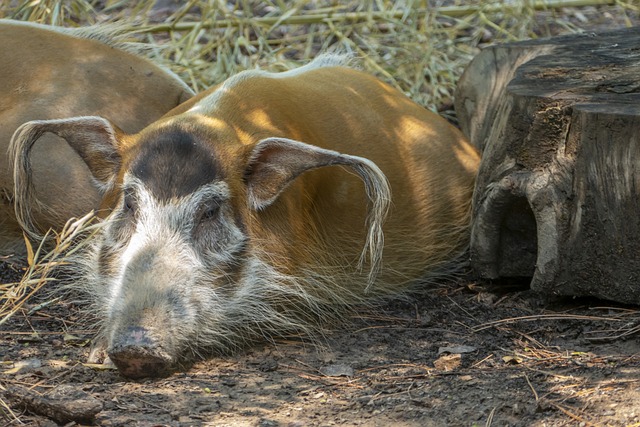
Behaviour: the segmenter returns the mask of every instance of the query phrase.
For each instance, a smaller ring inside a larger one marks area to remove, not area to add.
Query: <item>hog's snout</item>
[[[107,352],[109,357],[116,366],[122,375],[134,379],[148,377],[159,377],[169,375],[174,367],[174,360],[166,351],[162,349],[147,329],[140,327],[130,327],[121,333],[114,341]]]

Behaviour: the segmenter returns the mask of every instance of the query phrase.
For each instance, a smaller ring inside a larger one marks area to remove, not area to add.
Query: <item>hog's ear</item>
[[[286,187],[301,174],[307,171],[325,166],[340,165],[347,166],[354,170],[364,181],[366,190],[370,198],[384,189],[384,197],[388,199],[388,188],[385,176],[375,164],[367,159],[321,148],[294,140],[283,138],[267,138],[259,142],[253,149],[249,158],[245,172],[245,180],[248,186],[249,202],[252,208],[260,210],[272,204]]]
[[[34,197],[30,156],[31,150],[38,139],[46,133],[52,133],[66,140],[69,145],[74,149],[87,165],[95,180],[95,184],[103,194],[113,186],[122,159],[118,151],[118,135],[122,132],[107,120],[100,117],[89,116],[55,120],[41,120],[28,122],[19,127],[14,134],[9,145],[9,155],[14,165],[14,190],[16,214],[21,225],[29,232],[35,229],[30,217],[30,209],[33,203],[37,203]]]
[[[10,145],[10,153],[15,163],[15,171],[30,171],[30,153],[36,141],[45,133],[52,133],[64,139],[77,153],[87,165],[101,190],[108,186],[117,172],[121,161],[118,149],[117,135],[122,132],[108,120],[98,116],[88,116],[54,120],[40,120],[27,122],[18,128],[12,138]]]
[[[380,265],[383,242],[382,225],[385,219],[391,199],[390,189],[385,174],[371,161],[361,157],[344,154],[284,138],[268,138],[261,141],[253,148],[245,172],[249,201],[252,209],[261,210],[273,203],[284,189],[297,177],[306,171],[326,166],[341,165],[348,167],[362,179],[365,191],[370,201],[367,222],[368,231],[366,244],[361,261],[365,258],[367,251],[371,260],[370,285],[374,279]]]
[[[260,141],[254,148],[250,156],[245,173],[245,178],[248,188],[249,202],[251,207],[256,210],[260,210],[272,204],[283,190],[297,177],[304,172],[316,168],[337,164],[348,164],[348,156],[336,152],[323,149],[297,141],[283,138],[269,138]]]

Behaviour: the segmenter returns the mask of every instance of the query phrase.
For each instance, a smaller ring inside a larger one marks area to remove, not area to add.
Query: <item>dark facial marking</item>
[[[142,142],[140,151],[132,164],[132,173],[143,182],[158,199],[164,201],[177,197],[181,197],[191,193],[201,186],[222,178],[219,164],[212,151],[194,135],[181,129],[175,129],[148,136],[146,140]]]

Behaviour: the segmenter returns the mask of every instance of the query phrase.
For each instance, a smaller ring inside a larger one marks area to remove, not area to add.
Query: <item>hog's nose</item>
[[[130,327],[120,333],[113,341],[107,352],[109,357],[113,362],[123,376],[135,379],[147,377],[159,377],[166,376],[171,373],[174,364],[171,356],[159,346],[157,341],[153,338],[147,329],[140,327]]]

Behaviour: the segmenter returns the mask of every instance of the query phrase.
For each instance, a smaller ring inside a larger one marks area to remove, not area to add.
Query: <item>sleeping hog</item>
[[[455,128],[388,85],[364,73],[344,65],[342,55],[328,55],[298,69],[274,74],[258,70],[244,71],[184,103],[138,133],[127,133],[107,118],[96,116],[27,123],[18,130],[11,145],[16,161],[16,190],[18,205],[33,203],[28,154],[39,136],[47,132],[60,136],[82,158],[101,188],[103,227],[81,262],[85,272],[82,282],[102,323],[101,340],[122,375],[135,378],[166,374],[208,354],[231,352],[255,340],[291,334],[313,335],[324,325],[345,316],[349,308],[372,297],[397,293],[413,281],[443,268],[462,253],[467,245],[471,196],[479,160],[478,154]],[[20,211],[20,220],[27,228],[31,222],[28,212]]]

